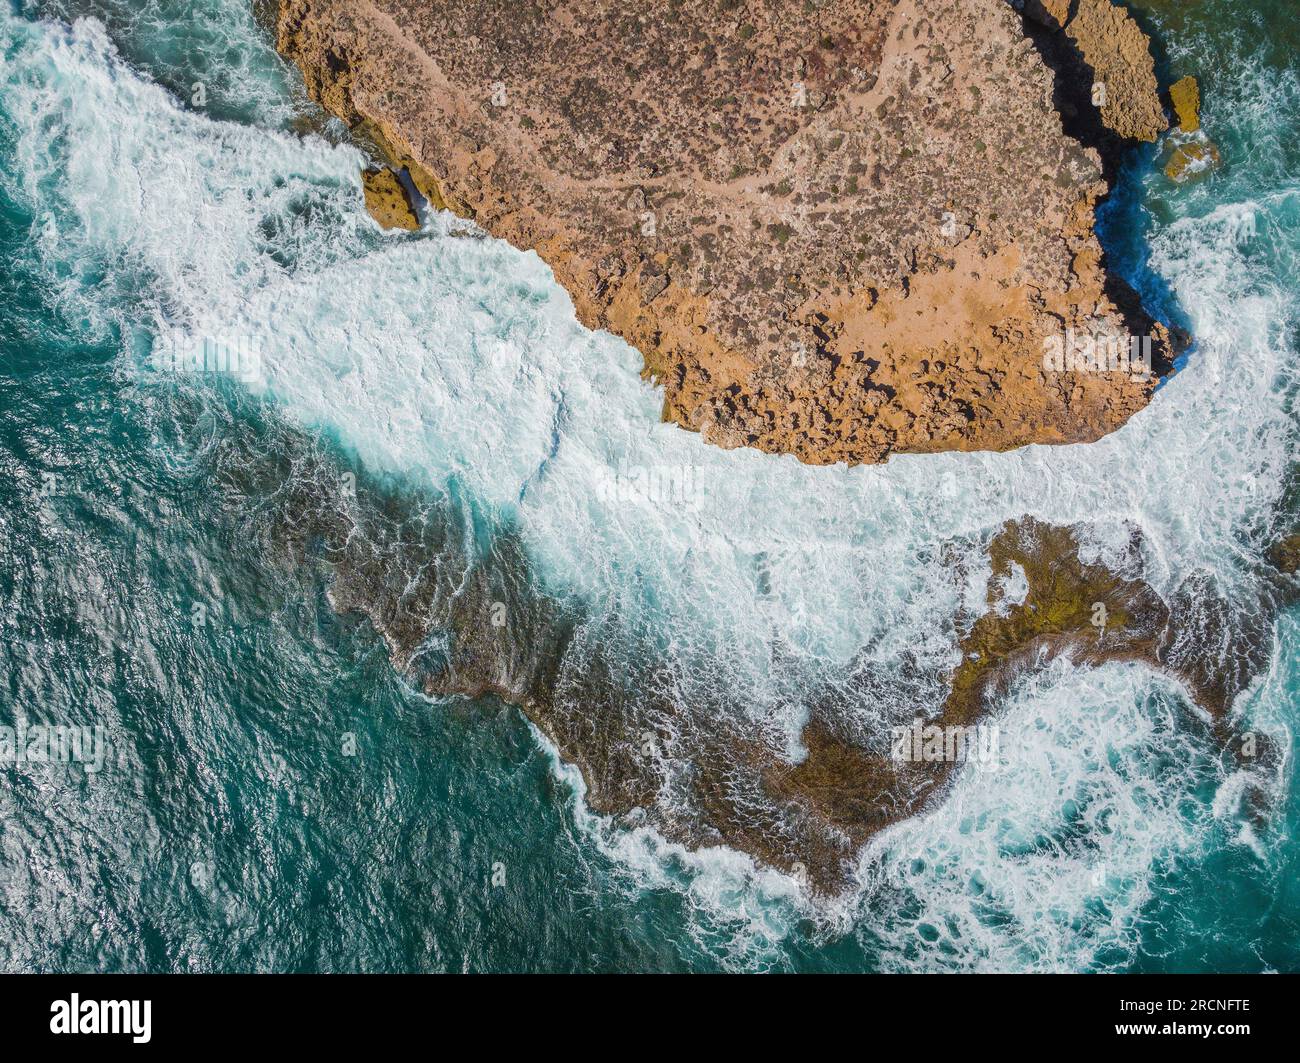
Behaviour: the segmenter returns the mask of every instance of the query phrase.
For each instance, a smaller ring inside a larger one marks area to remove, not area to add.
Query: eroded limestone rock
[[[263,498],[245,479],[281,484],[270,509],[259,501],[258,526],[268,525],[268,546],[298,569],[319,567],[335,610],[364,615],[384,637],[396,667],[418,688],[438,697],[494,695],[517,706],[584,775],[587,807],[631,825],[649,825],[669,840],[692,848],[726,844],[769,866],[805,873],[813,890],[832,894],[850,885],[860,849],[875,833],[940,801],[965,761],[948,755],[947,742],[980,727],[997,727],[993,714],[1016,681],[1059,655],[1083,665],[1136,660],[1178,679],[1210,717],[1207,726],[1225,743],[1232,737],[1231,702],[1270,659],[1273,617],[1300,589],[1289,576],[1259,600],[1232,604],[1205,580],[1190,580],[1165,602],[1145,580],[1137,534],[1114,555],[1084,560],[1077,531],[1025,518],[1005,524],[987,546],[992,575],[983,612],[957,619],[952,669],[939,657],[876,662],[869,653],[828,675],[818,668],[794,685],[808,721],[799,738],[806,755],[792,758],[785,738],[756,719],[743,691],[687,672],[655,631],[639,633],[614,613],[548,597],[530,577],[526,550],[506,533],[487,552],[467,538],[463,513],[447,498],[419,497],[360,476],[351,491],[308,445],[288,455],[255,436],[263,427],[249,426],[239,460],[221,460],[214,471],[235,499]],[[950,569],[955,587],[971,577],[954,549]],[[1006,576],[1020,569],[1020,595],[1010,593]],[[718,675],[728,674],[725,660],[713,663]],[[899,743],[899,733],[925,740]],[[943,738],[932,750],[930,730]]]
[[[1076,0],[1073,17],[1069,16],[1070,3],[1061,0],[1040,5],[1050,21],[1061,27],[1078,48],[1092,79],[1091,92],[1106,127],[1121,137],[1153,143],[1168,126],[1160,99],[1154,64],[1146,35],[1126,11],[1107,0]]]
[[[1067,135],[1054,105],[1064,73],[1051,69],[1005,0],[864,0],[819,6],[755,0],[733,7],[706,0],[655,0],[632,8],[609,0],[570,0],[525,8],[482,0],[283,0],[278,45],[300,66],[314,99],[382,145],[426,197],[543,258],[572,296],[581,322],[617,333],[638,348],[665,395],[664,416],[722,446],[752,446],[818,463],[880,461],[893,452],[988,449],[1094,440],[1122,424],[1150,399],[1156,380],[1124,372],[1057,371],[1043,365],[1044,345],[1068,332],[1108,339],[1150,335],[1157,368],[1169,362],[1176,341],[1143,313],[1132,291],[1104,269],[1093,213],[1108,188],[1103,150]],[[1129,17],[1101,0],[1082,0],[1067,27],[1109,86],[1101,115],[1125,136],[1152,137],[1164,125],[1144,37]]]
[[[1166,175],[1176,182],[1182,183],[1192,179],[1205,176],[1220,164],[1221,157],[1216,145],[1205,139],[1199,139],[1178,144],[1174,149],[1165,167]]]
[[[1199,88],[1195,77],[1185,76],[1170,87],[1170,98],[1178,119],[1178,128],[1171,138],[1173,142],[1173,150],[1165,165],[1166,176],[1179,183],[1206,175],[1220,164],[1221,158],[1218,148],[1201,130],[1199,110],[1200,106]]]

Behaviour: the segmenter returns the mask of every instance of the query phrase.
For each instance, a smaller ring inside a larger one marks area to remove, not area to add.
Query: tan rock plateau
[[[450,209],[549,263],[586,326],[610,330],[638,348],[665,395],[664,416],[722,446],[752,446],[816,463],[881,461],[892,452],[991,449],[1093,440],[1120,426],[1150,399],[1156,378],[1116,359],[1044,358],[1066,336],[1124,348],[1131,336],[1148,337],[1157,372],[1175,352],[1168,330],[1147,318],[1130,289],[1106,271],[1093,220],[1115,153],[1127,139],[1154,139],[1166,126],[1145,37],[1128,16],[1105,0],[1081,0],[1054,14],[1051,2],[1025,19],[1003,0],[841,0],[820,4],[749,0],[653,0],[633,7],[607,0],[561,0],[523,5],[492,0],[282,0],[278,46],[301,67],[309,91],[324,107],[377,142],[435,207]],[[1093,133],[1065,129],[1065,112],[1097,118]]]

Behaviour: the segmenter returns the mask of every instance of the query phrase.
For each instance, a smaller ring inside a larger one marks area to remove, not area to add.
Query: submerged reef
[[[1026,518],[1009,522],[983,542],[939,544],[955,587],[980,578],[966,568],[973,544],[989,563],[984,609],[958,618],[948,667],[916,657],[885,669],[864,654],[832,669],[809,672],[773,644],[774,665],[795,676],[803,727],[794,749],[785,730],[751,714],[746,692],[728,681],[728,660],[682,659],[619,611],[592,610],[580,596],[559,599],[540,587],[521,543],[507,532],[479,542],[470,502],[447,495],[430,496],[338,470],[307,449],[274,448],[251,436],[228,443],[243,453],[218,457],[226,497],[275,499],[249,517],[269,554],[326,582],[333,610],[364,618],[383,636],[395,665],[413,686],[435,697],[498,698],[519,708],[585,780],[587,807],[625,827],[644,825],[691,849],[726,844],[763,864],[800,875],[817,894],[833,894],[851,887],[861,848],[874,834],[935,804],[971,758],[990,762],[1018,755],[997,742],[997,708],[1018,681],[1061,655],[1086,666],[1137,660],[1180,682],[1208,730],[1230,751],[1238,748],[1232,701],[1267,664],[1274,618],[1300,584],[1279,572],[1263,594],[1243,603],[1196,579],[1164,598],[1145,580],[1138,532],[1117,551],[1084,546],[1077,531]]]

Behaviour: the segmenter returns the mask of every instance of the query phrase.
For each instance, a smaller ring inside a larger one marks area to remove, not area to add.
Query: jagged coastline
[[[781,45],[769,4],[740,5],[725,19],[687,0],[659,11],[689,47],[662,69],[623,71],[629,90],[616,98],[601,72],[622,62],[609,27],[653,51],[657,18],[560,3],[540,25],[531,11],[511,22],[494,6],[283,0],[279,47],[302,67],[311,96],[375,144],[433,206],[452,210],[549,262],[586,326],[611,330],[637,346],[665,392],[664,416],[718,444],[792,453],[810,463],[883,461],[891,452],[988,449],[1097,439],[1143,408],[1181,339],[1145,315],[1134,292],[1106,270],[1093,219],[1124,150],[1167,129],[1150,54],[1138,25],[1107,0],[1031,4],[1022,18],[1001,0],[848,3],[796,16],[813,48]],[[431,695],[497,696],[520,707],[583,775],[593,811],[644,823],[687,847],[726,844],[774,867],[802,872],[818,893],[843,890],[864,842],[940,798],[955,775],[953,759],[898,758],[889,729],[866,735],[845,727],[844,697],[877,698],[879,677],[853,671],[834,690],[810,691],[798,763],[717,692],[716,702],[687,705],[673,695],[654,652],[620,647],[620,661],[569,653],[584,619],[527,588],[522,547],[500,542],[493,567],[424,563],[456,549],[441,541],[386,542],[383,528],[357,529],[333,501],[303,500],[330,550],[333,607],[367,616],[384,636],[397,666]],[[988,611],[958,620],[960,659],[927,726],[949,731],[977,727],[1017,674],[1064,654],[1081,663],[1137,660],[1180,681],[1224,743],[1233,737],[1229,708],[1266,660],[1267,623],[1296,587],[1284,578],[1242,629],[1211,587],[1184,586],[1167,602],[1143,579],[1139,535],[1113,566],[1083,559],[1075,531],[1022,518],[991,534]],[[1054,336],[1131,337],[1137,330],[1152,340],[1152,373],[1063,356],[1056,369],[1044,357]],[[716,96],[700,102],[686,66],[708,52],[761,102],[777,91],[787,66],[805,95],[796,108]],[[655,151],[609,138],[618,121],[648,136],[667,129]],[[1226,670],[1195,652],[1193,635],[1229,643]],[[559,38],[590,53],[561,73],[553,53]],[[725,114],[733,125],[692,125],[691,103]],[[632,86],[662,77],[682,80],[678,98]],[[979,67],[986,54],[1002,59],[1011,87]],[[850,117],[874,114],[878,132],[852,134]],[[367,174],[369,195],[394,192],[395,180]],[[411,219],[390,193],[382,201],[397,225]],[[1020,601],[1004,597],[1013,570],[1026,581]],[[866,231],[853,256],[843,262],[843,235]],[[718,150],[745,161],[711,171]],[[994,132],[1007,138],[1005,157],[987,151]],[[861,60],[837,71],[822,53]],[[829,173],[848,196],[818,188]],[[666,760],[690,766],[667,782]],[[937,185],[958,158],[952,187]],[[708,158],[686,151],[696,135]],[[509,625],[488,619],[498,605]]]
[[[963,765],[959,758],[897,755],[899,729],[963,737],[997,725],[994,711],[1019,678],[1063,656],[1082,666],[1132,660],[1165,674],[1185,689],[1208,736],[1235,757],[1249,736],[1255,765],[1278,755],[1231,714],[1234,700],[1268,664],[1276,614],[1300,597],[1300,580],[1294,576],[1297,536],[1279,541],[1257,599],[1229,602],[1214,586],[1192,577],[1165,599],[1147,582],[1136,528],[1121,553],[1100,560],[1084,558],[1077,531],[1025,517],[994,530],[985,546],[991,569],[983,612],[956,617],[958,662],[947,675],[912,660],[896,675],[856,659],[832,677],[810,677],[801,694],[808,717],[799,739],[806,755],[792,762],[786,744],[745,711],[744,692],[688,684],[653,640],[621,629],[587,629],[592,620],[575,601],[560,601],[538,590],[522,543],[506,533],[485,552],[464,541],[464,524],[445,500],[412,499],[363,475],[346,495],[337,475],[300,455],[306,471],[276,500],[271,541],[293,569],[320,563],[334,610],[366,618],[383,637],[395,666],[416,687],[439,698],[494,696],[519,708],[584,777],[588,809],[627,825],[649,825],[670,841],[692,848],[725,844],[764,864],[803,875],[814,892],[833,895],[851,886],[859,852],[874,834],[941,801]],[[956,560],[963,544],[944,544],[955,586],[971,578]],[[862,703],[878,709],[879,726],[862,729]]]

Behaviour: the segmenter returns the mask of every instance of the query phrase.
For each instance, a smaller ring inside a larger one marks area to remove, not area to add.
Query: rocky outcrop
[[[1300,575],[1300,532],[1282,538],[1271,547],[1268,554],[1269,560],[1278,570],[1287,575]]]
[[[823,5],[656,0],[634,7],[603,0],[520,7],[488,0],[282,0],[279,48],[297,63],[315,100],[378,143],[427,199],[544,258],[571,296],[582,323],[614,332],[638,348],[665,394],[664,416],[722,446],[752,446],[818,463],[881,461],[892,452],[991,449],[1092,440],[1118,427],[1146,403],[1175,344],[1166,329],[1145,317],[1130,289],[1106,271],[1094,227],[1094,209],[1107,191],[1105,145],[1067,134],[1057,109],[1062,78],[1004,0],[860,0]],[[1080,0],[1061,14],[1068,39],[1106,82],[1100,113],[1118,137],[1153,138],[1164,125],[1145,39],[1129,17],[1103,0]],[[1138,366],[1130,358],[1044,357],[1078,338],[1104,349],[1150,352]]]
[[[1165,166],[1166,175],[1173,181],[1180,183],[1204,176],[1220,164],[1221,158],[1217,146],[1207,139],[1202,137],[1176,144]]]
[[[489,552],[466,538],[466,522],[450,500],[408,496],[405,490],[359,477],[352,489],[307,446],[288,458],[251,433],[238,459],[216,463],[234,498],[262,498],[247,490],[249,476],[284,485],[257,517],[269,525],[269,544],[293,565],[322,565],[334,609],[366,616],[385,639],[395,664],[412,683],[433,696],[497,696],[517,706],[584,776],[587,807],[627,825],[646,825],[688,848],[727,844],[769,866],[804,875],[818,893],[835,893],[850,884],[861,848],[874,834],[940,801],[964,764],[959,745],[1014,759],[1016,748],[978,745],[998,722],[992,715],[1020,677],[1063,655],[1081,665],[1137,660],[1180,681],[1208,717],[1208,726],[1226,745],[1234,735],[1233,699],[1269,661],[1276,613],[1295,599],[1300,582],[1283,576],[1258,599],[1230,606],[1211,584],[1192,579],[1164,601],[1144,578],[1140,536],[1103,558],[1081,550],[1078,532],[1024,517],[999,529],[986,546],[991,573],[983,610],[957,617],[952,663],[907,653],[883,666],[869,652],[833,671],[800,672],[801,756],[792,757],[786,734],[757,718],[744,691],[686,675],[655,632],[639,633],[616,617],[545,596],[530,576],[524,548],[507,534],[496,537]],[[967,550],[945,550],[954,587],[966,587],[973,574],[959,560]],[[1276,562],[1294,564],[1295,538],[1280,544]],[[776,642],[772,652],[789,673],[800,667]],[[726,661],[704,669],[726,676]]]
[[[1199,85],[1194,77],[1185,76],[1169,88],[1170,100],[1178,119],[1178,131],[1171,137],[1172,151],[1165,165],[1165,172],[1170,179],[1180,183],[1205,175],[1218,166],[1221,160],[1218,148],[1201,130]]]
[[[384,229],[398,228],[413,231],[420,227],[418,215],[398,174],[388,168],[369,168],[362,173],[364,196],[367,210]]]
[[[989,546],[991,569],[987,611],[975,621],[962,642],[963,661],[954,673],[943,717],[954,722],[976,721],[1018,675],[1063,654],[1078,664],[1098,664],[1116,660],[1135,660],[1182,682],[1192,700],[1214,718],[1223,720],[1237,695],[1268,661],[1267,629],[1278,603],[1269,602],[1257,612],[1265,623],[1229,635],[1230,608],[1208,588],[1185,583],[1166,603],[1143,578],[1142,539],[1135,527],[1123,552],[1102,560],[1083,561],[1075,530],[1025,518],[1007,523]],[[1203,646],[1233,644],[1223,660],[1209,661]],[[1198,625],[1214,627],[1204,640],[1186,638]],[[1012,601],[1006,590],[1012,585],[1020,587],[1024,597]]]
[[[1182,78],[1170,87],[1169,93],[1178,121],[1178,128],[1184,133],[1194,133],[1200,129],[1199,106],[1200,108],[1199,87],[1195,78],[1189,75]]]
[[[1148,40],[1131,15],[1108,0],[1028,0],[1025,12],[1046,26],[1061,31],[1076,50],[1079,63],[1069,73],[1090,98],[1106,128],[1123,139],[1153,142],[1169,127],[1162,105]]]
[[[665,394],[665,416],[719,444],[795,453],[808,462],[877,461],[898,450],[976,449],[1095,439],[1143,407],[1174,341],[1105,268],[1093,221],[1119,151],[1131,139],[1154,140],[1165,128],[1147,44],[1132,19],[1103,0],[1031,0],[1027,25],[1001,0],[844,0],[835,4],[557,1],[545,7],[484,0],[282,0],[278,44],[300,67],[312,96],[377,146],[434,207],[453,211],[548,261],[587,326],[612,330],[638,347]],[[863,842],[942,796],[962,762],[928,734],[959,735],[983,724],[1018,676],[1060,655],[1084,664],[1138,660],[1177,679],[1225,737],[1233,700],[1267,659],[1271,619],[1297,582],[1278,573],[1275,597],[1234,610],[1207,584],[1190,581],[1165,600],[1146,580],[1136,531],[1120,557],[1084,557],[1076,531],[1022,518],[991,534],[986,607],[956,619],[952,665],[908,656],[885,669],[869,658],[795,684],[806,721],[795,758],[785,735],[756,720],[742,692],[686,675],[656,636],[540,594],[521,545],[504,535],[486,552],[460,541],[462,516],[361,481],[350,498],[325,474],[291,478],[274,535],[293,559],[327,566],[333,607],[369,617],[404,674],[431,695],[495,695],[516,705],[584,775],[588,807],[691,847],[726,844],[832,892],[847,885]],[[1292,572],[1299,549],[1282,539],[1274,564]],[[1150,349],[1126,345],[1133,333],[1149,335]],[[954,587],[971,579],[952,562]]]

